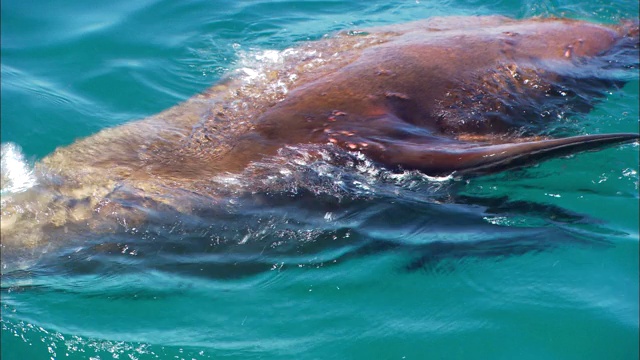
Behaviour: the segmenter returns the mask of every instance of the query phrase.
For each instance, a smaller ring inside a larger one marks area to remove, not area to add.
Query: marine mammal
[[[211,178],[226,173],[238,173],[254,162],[274,155],[285,145],[330,144],[358,152],[389,168],[417,169],[432,175],[454,173],[471,174],[502,170],[555,156],[636,140],[638,134],[587,135],[557,139],[542,138],[529,129],[544,125],[538,107],[553,109],[580,102],[580,88],[615,86],[614,80],[574,75],[583,67],[607,68],[605,59],[623,48],[637,53],[638,25],[633,23],[607,26],[566,19],[513,20],[501,16],[434,19],[340,35],[307,46],[324,57],[301,53],[266,73],[264,79],[248,85],[233,77],[182,104],[150,118],[104,131],[58,150],[37,164],[40,185],[25,193],[13,195],[3,206],[3,244],[12,237],[26,243],[25,236],[14,235],[39,220],[38,227],[59,228],[72,224],[87,224],[98,228],[106,217],[113,216],[136,220],[136,209],[163,205],[189,210],[192,195],[215,200],[219,189],[211,186]],[[574,97],[560,94],[567,84],[577,93]],[[30,211],[15,211],[30,203]]]

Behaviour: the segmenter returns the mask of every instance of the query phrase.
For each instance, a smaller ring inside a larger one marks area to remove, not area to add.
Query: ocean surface
[[[639,359],[639,207],[638,144],[628,145],[552,160],[530,168],[465,179],[432,179],[415,172],[392,173],[364,161],[332,170],[329,185],[308,168],[304,179],[271,193],[239,199],[240,205],[194,223],[176,220],[170,227],[135,229],[76,240],[43,254],[26,268],[3,273],[1,289],[1,359],[602,359]],[[238,69],[251,69],[301,42],[317,40],[339,31],[449,15],[563,16],[607,23],[639,16],[637,1],[599,0],[511,1],[476,0],[464,1],[211,1],[117,0],[102,2],[71,0],[1,0],[1,106],[3,163],[27,178],[33,163],[60,147],[101,130],[152,115],[188,99]],[[626,86],[611,91],[588,113],[557,120],[577,133],[638,132],[638,69],[625,73]]]

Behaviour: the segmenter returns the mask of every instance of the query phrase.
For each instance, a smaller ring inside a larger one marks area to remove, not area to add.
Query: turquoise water
[[[553,160],[529,169],[442,184],[411,173],[398,178],[386,173],[375,178],[347,168],[342,177],[353,182],[339,192],[301,190],[272,194],[267,206],[248,198],[246,208],[216,217],[205,230],[180,222],[170,233],[148,229],[87,239],[47,256],[30,269],[2,276],[2,359],[211,359],[215,358],[464,359],[637,359],[639,330],[638,145],[630,145]],[[78,138],[164,110],[196,94],[265,50],[280,50],[344,29],[390,24],[434,16],[501,14],[519,18],[540,15],[566,16],[602,22],[639,17],[636,1],[268,1],[112,1],[104,4],[81,1],[2,1],[2,144],[16,143],[29,163]],[[611,92],[592,112],[567,120],[587,133],[638,132],[638,73],[622,89]],[[205,249],[213,236],[225,240],[215,250]],[[287,243],[283,251],[267,250],[276,241]],[[94,250],[102,243],[116,250],[105,254]],[[441,201],[455,193],[457,202]]]

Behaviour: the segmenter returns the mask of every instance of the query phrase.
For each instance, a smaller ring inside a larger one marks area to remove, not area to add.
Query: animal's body
[[[128,216],[113,194],[124,188],[142,204],[168,204],[176,208],[188,208],[179,194],[195,194],[215,201],[217,188],[209,186],[212,178],[228,173],[241,173],[248,165],[274,155],[283,147],[313,144],[330,144],[352,151],[359,151],[384,167],[420,170],[430,175],[486,173],[524,165],[550,157],[636,140],[637,134],[586,135],[559,139],[540,138],[535,130],[544,125],[540,107],[554,109],[574,103],[581,106],[580,86],[613,86],[615,82],[577,74],[584,67],[606,68],[604,58],[624,49],[637,52],[639,25],[631,23],[607,26],[566,19],[511,20],[502,16],[434,19],[341,35],[305,46],[253,83],[245,83],[233,78],[177,106],[148,119],[106,130],[58,150],[37,165],[41,178],[38,188],[16,196],[3,209],[3,242],[24,227],[15,224],[33,221],[33,217],[15,213],[15,204],[29,202],[52,208],[45,223],[52,228],[72,223],[100,222],[99,218],[116,214]],[[563,91],[567,86],[577,94],[572,101]]]

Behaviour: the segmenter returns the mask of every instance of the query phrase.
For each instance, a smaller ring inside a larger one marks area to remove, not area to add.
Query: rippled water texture
[[[121,225],[117,232],[93,233],[60,230],[60,241],[17,252],[3,266],[1,294],[1,359],[210,359],[214,358],[405,359],[638,359],[639,352],[638,144],[548,161],[534,167],[475,178],[431,178],[416,172],[395,173],[381,168],[356,153],[310,149],[322,156],[310,161],[309,150],[288,146],[278,155],[288,161],[277,176],[255,185],[233,176],[217,179],[217,186],[255,191],[228,191],[220,205],[189,214],[167,210],[148,213],[150,220],[142,226]],[[607,23],[639,16],[635,1],[248,1],[113,1],[107,2],[2,0],[2,197],[34,186],[33,164],[56,148],[103,129],[155,114],[201,92],[228,74],[259,78],[264,65],[278,61],[301,42],[320,39],[340,30],[390,24],[445,15],[563,16]],[[638,132],[638,69],[618,73],[627,85],[609,91],[588,114],[560,114],[546,130],[551,134]],[[273,167],[267,160],[247,172]]]

